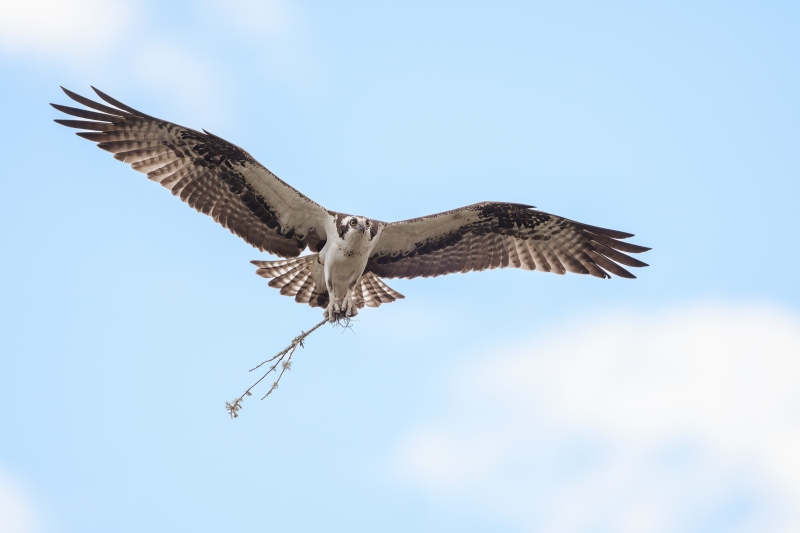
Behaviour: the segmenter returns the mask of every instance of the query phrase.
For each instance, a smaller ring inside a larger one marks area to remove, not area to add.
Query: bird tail
[[[390,303],[396,300],[405,298],[403,295],[389,287],[376,275],[370,271],[361,276],[355,290],[356,305],[361,308],[365,305],[369,307],[377,307],[384,303]]]
[[[288,296],[294,296],[297,303],[306,303],[312,307],[327,307],[329,299],[328,293],[325,286],[323,269],[318,260],[318,254],[311,254],[305,256],[274,261],[251,261],[258,269],[255,273],[265,278],[271,278],[269,286],[280,289],[280,294]]]
[[[256,272],[260,277],[271,278],[269,286],[280,289],[281,295],[294,296],[297,303],[306,303],[312,307],[326,307],[329,301],[329,297],[324,279],[324,270],[318,259],[318,254],[311,254],[305,256],[273,261],[250,261],[258,268]],[[371,272],[367,272],[361,276],[354,290],[354,302],[358,308],[369,307],[377,307],[384,303],[389,303],[405,297],[386,285],[380,278]]]

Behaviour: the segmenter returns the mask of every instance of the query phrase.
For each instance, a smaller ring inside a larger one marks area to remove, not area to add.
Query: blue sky
[[[0,399],[6,407],[0,449],[0,530],[18,533],[259,529],[379,531],[638,532],[796,531],[800,524],[800,283],[796,282],[800,142],[800,9],[791,2],[558,3],[508,2],[178,2],[172,3],[84,0],[62,3],[41,0],[0,7],[0,94],[6,106],[1,136],[7,201],[0,213],[0,352]],[[146,113],[221,136],[245,148],[278,175],[326,207],[388,221],[410,218],[484,200],[520,201],[579,221],[635,233],[633,242],[653,247],[635,281],[507,270],[388,283],[407,299],[360,313],[352,332],[325,328],[311,336],[277,393],[264,402],[249,397],[238,420],[229,420],[223,406],[253,382],[247,371],[321,318],[319,310],[297,305],[256,277],[250,259],[269,259],[60,125],[49,102],[68,103],[58,85],[89,95],[91,84]]]

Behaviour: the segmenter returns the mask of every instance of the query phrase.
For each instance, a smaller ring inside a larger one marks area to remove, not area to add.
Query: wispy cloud
[[[392,457],[396,477],[437,500],[475,509],[513,523],[520,530],[554,532],[603,531],[626,532],[729,531],[797,531],[800,526],[800,331],[800,316],[764,305],[704,305],[649,317],[622,314],[577,324],[487,356],[468,365],[453,384],[453,408],[403,436]]]
[[[77,0],[70,2],[34,0],[30,2],[6,2],[0,10],[0,52],[7,57],[29,61],[28,65],[57,65],[70,71],[109,91],[109,86],[128,85],[147,88],[179,106],[206,105],[213,110],[224,106],[220,97],[221,90],[218,77],[208,74],[215,72],[213,65],[197,50],[178,41],[174,31],[165,31],[161,17],[152,16],[148,4],[127,2],[123,0]]]
[[[302,18],[290,4],[279,0],[260,2],[249,0],[233,0],[229,2],[206,1],[195,5],[174,4],[165,9],[155,4],[122,0],[77,0],[70,2],[47,0],[32,0],[28,2],[5,2],[0,9],[0,58],[23,62],[29,68],[65,69],[72,78],[85,79],[125,101],[125,97],[113,88],[123,86],[154,94],[182,112],[197,114],[200,107],[206,124],[224,124],[234,104],[226,95],[237,94],[233,87],[264,81],[260,77],[293,79],[302,74],[306,63],[301,40]],[[195,30],[191,32],[173,21],[189,14],[195,18]],[[213,35],[213,39],[198,38],[197,32]],[[237,54],[236,61],[232,61],[231,54]]]
[[[41,529],[41,522],[27,493],[19,484],[0,472],[0,531],[7,533],[35,533]]]
[[[33,58],[50,62],[67,59],[71,61],[82,62],[99,57],[108,57],[121,40],[127,36],[128,29],[137,21],[139,13],[132,3],[120,0],[73,0],[69,2],[54,0],[32,0],[23,2],[4,2],[0,8],[0,52],[13,57]]]

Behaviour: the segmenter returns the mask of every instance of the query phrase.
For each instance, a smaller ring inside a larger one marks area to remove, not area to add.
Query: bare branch
[[[276,371],[280,364],[281,368],[276,380],[266,394],[261,399],[265,398],[278,388],[279,382],[285,372],[291,369],[291,359],[298,346],[304,347],[304,339],[324,324],[330,321],[326,317],[307,332],[303,332],[293,340],[289,346],[271,358],[264,361],[250,370],[251,372],[268,363],[273,363],[265,373],[239,397],[232,402],[226,402],[226,408],[232,418],[238,418],[238,412],[242,407],[242,403],[245,397],[252,395],[250,391],[271,373]],[[335,324],[340,321],[331,321]]]

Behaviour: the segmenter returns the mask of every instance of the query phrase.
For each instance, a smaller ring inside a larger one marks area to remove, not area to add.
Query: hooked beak
[[[357,229],[363,233],[366,231],[366,228],[364,224],[363,223],[359,223],[357,226]]]

